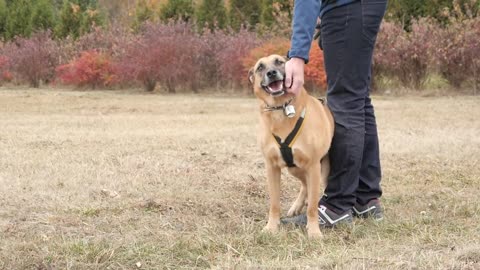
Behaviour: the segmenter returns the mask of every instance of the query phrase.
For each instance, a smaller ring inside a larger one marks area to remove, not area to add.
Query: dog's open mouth
[[[263,87],[265,88],[265,89],[270,95],[275,96],[279,96],[284,94],[284,87],[283,80],[280,80],[272,82],[268,85]]]

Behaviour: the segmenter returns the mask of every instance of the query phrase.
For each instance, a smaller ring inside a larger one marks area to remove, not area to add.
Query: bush
[[[0,58],[0,82],[8,82],[12,80],[13,78],[13,77],[8,68],[9,68],[9,59],[5,56],[1,55]]]
[[[480,83],[480,47],[479,43],[480,37],[480,17],[478,17],[450,23],[450,27],[444,29],[435,42],[441,46],[436,54],[436,59],[439,71],[442,76],[447,79],[450,84],[456,88],[461,88],[464,83],[471,81],[475,91]]]
[[[326,86],[326,74],[324,69],[323,54],[314,41],[312,44],[312,48],[310,52],[310,62],[305,67],[305,86],[311,91],[318,89],[325,90]],[[244,58],[244,70],[245,74],[257,62],[259,58],[273,54],[283,55],[285,57],[290,47],[290,41],[287,39],[275,39],[264,43],[263,45],[252,50],[248,56]]]
[[[59,66],[57,69],[57,77],[63,84],[79,86],[88,86],[93,89],[95,89],[100,86],[105,87],[111,86],[115,81],[116,79],[113,66],[109,56],[95,51],[87,51],[82,53],[79,58],[68,64]]]
[[[108,30],[98,27],[93,28],[91,32],[84,35],[74,42],[74,45],[77,51],[77,53],[85,51],[92,51],[94,50],[116,58],[120,57],[121,55],[125,53],[125,49],[129,43],[130,43],[134,40],[134,36],[127,30],[123,28],[116,26],[112,26]]]
[[[382,76],[395,77],[395,72],[393,67],[392,69],[392,64],[399,61],[397,56],[398,54],[392,49],[396,47],[395,46],[399,37],[404,34],[401,26],[395,23],[384,21],[381,25],[377,38],[374,51],[372,66],[372,86],[373,90],[377,90],[377,82]]]
[[[253,67],[258,60],[263,57],[273,54],[277,54],[282,56],[286,56],[290,47],[290,43],[288,39],[276,38],[278,39],[273,39],[263,43],[262,45],[251,50],[249,54],[244,58],[244,71],[248,71],[252,67]]]
[[[5,55],[8,59],[10,69],[18,79],[26,81],[33,87],[38,88],[42,81],[46,83],[50,82],[54,77],[56,67],[58,63],[58,56],[59,52],[57,44],[52,39],[50,32],[46,31],[35,34],[30,38],[25,38],[19,37],[8,43],[5,49]]]
[[[212,55],[211,60],[207,60],[214,64],[216,81],[221,85],[228,86],[230,89],[246,85],[246,74],[244,66],[243,59],[249,54],[251,50],[260,45],[260,41],[257,35],[242,28],[238,34],[231,34],[224,32],[216,32],[209,35],[205,35],[204,38],[212,41],[217,44],[208,46],[209,55]],[[209,85],[213,85],[211,81]]]
[[[412,21],[412,32],[405,32],[400,25],[386,22],[382,24],[377,40],[374,56],[373,70],[375,75],[384,75],[396,77],[403,85],[415,89],[421,89],[427,76],[428,69],[432,61],[432,56],[439,45],[434,42],[436,36],[439,35],[439,25],[427,19],[421,19]]]
[[[199,80],[202,68],[200,61],[204,52],[204,48],[201,37],[193,31],[190,24],[183,22],[172,23],[166,24],[161,24],[147,23],[139,37],[126,48],[126,52],[118,64],[118,69],[121,75],[124,80],[134,80],[143,84],[147,91],[153,91],[157,82],[161,83],[169,92],[174,93],[178,87],[187,86],[197,90],[197,80]]]
[[[323,53],[320,49],[316,42],[313,43],[310,55],[310,61],[305,67],[305,84],[307,88],[312,91],[317,90],[326,91],[327,86],[326,77],[326,73],[324,67],[324,57]]]
[[[59,42],[59,65],[66,65],[75,61],[85,52],[95,51],[97,53],[107,56],[112,62],[112,64],[115,68],[115,62],[125,54],[126,47],[135,40],[135,35],[122,28],[113,26],[108,30],[98,27],[97,27],[91,32],[86,34],[75,40],[71,37],[67,37]]]

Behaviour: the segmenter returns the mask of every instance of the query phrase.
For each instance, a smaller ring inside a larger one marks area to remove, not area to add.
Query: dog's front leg
[[[318,207],[318,203],[320,198],[321,188],[320,181],[321,183],[320,176],[321,166],[319,162],[312,165],[307,172],[307,187],[308,191],[307,206],[307,232],[309,237],[314,238],[321,238],[322,234],[319,228]]]
[[[266,167],[267,171],[267,178],[268,190],[270,198],[270,205],[267,225],[263,229],[264,231],[273,232],[277,232],[280,222],[280,187],[281,169],[277,166],[273,165],[271,162],[267,161]]]
[[[287,216],[291,217],[297,215],[299,215],[306,204],[307,200],[307,183],[306,176],[304,172],[298,169],[298,167],[292,167],[294,168],[289,168],[289,172],[294,176],[299,179],[300,183],[301,181],[301,186],[300,191],[296,199],[290,208],[287,214]]]

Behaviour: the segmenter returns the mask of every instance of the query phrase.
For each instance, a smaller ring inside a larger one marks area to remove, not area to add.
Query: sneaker
[[[335,227],[339,225],[347,225],[349,226],[353,224],[353,220],[352,213],[350,210],[345,212],[341,214],[338,214],[329,209],[325,206],[324,205],[320,205],[318,209],[319,211],[319,221],[320,227],[331,228]]]
[[[338,225],[351,225],[353,222],[352,214],[350,210],[340,215],[330,210],[326,206],[320,205],[318,209],[319,213],[319,226],[322,228],[332,228]],[[301,214],[293,217],[283,218],[281,220],[281,224],[286,225],[292,225],[300,227],[305,227],[307,224],[307,218],[306,214]]]
[[[370,217],[377,221],[381,221],[384,217],[383,213],[383,209],[378,199],[374,199],[370,201],[365,205],[361,205],[357,203],[355,205],[353,208],[353,214],[355,217],[364,218],[368,218]]]

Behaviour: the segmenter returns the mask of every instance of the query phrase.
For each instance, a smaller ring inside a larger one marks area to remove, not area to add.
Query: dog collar
[[[271,106],[267,104],[265,104],[264,112],[266,112],[278,110],[285,110],[286,107],[290,105],[295,98],[296,97],[293,97],[285,103],[281,105],[277,106]]]

